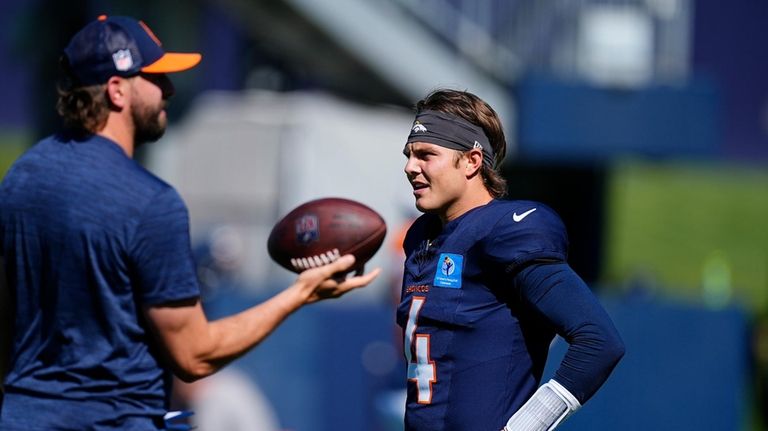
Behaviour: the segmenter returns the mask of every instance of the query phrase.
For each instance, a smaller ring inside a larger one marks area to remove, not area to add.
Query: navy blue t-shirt
[[[197,297],[199,290],[189,240],[187,208],[176,191],[128,157],[117,144],[99,135],[80,139],[58,134],[38,143],[18,159],[0,184],[0,244],[15,312],[10,370],[4,381],[6,393],[0,413],[0,429],[49,430],[153,429],[167,409],[171,376],[160,363],[160,352],[152,348],[152,336],[143,318],[142,307]]]
[[[405,430],[424,431],[489,431],[501,429],[509,418],[537,388],[543,372],[549,345],[555,334],[554,329],[526,305],[514,288],[514,277],[525,265],[533,261],[565,262],[568,242],[564,226],[555,212],[538,202],[494,200],[488,204],[471,210],[443,226],[436,216],[428,214],[422,216],[411,226],[404,242],[406,257],[402,295],[397,314],[398,324],[404,328],[406,358],[409,362]]]

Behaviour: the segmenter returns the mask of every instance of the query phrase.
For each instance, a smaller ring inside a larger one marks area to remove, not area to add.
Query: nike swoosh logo
[[[536,210],[536,208],[533,208],[523,213],[518,215],[515,211],[513,214],[513,219],[516,223],[521,221],[530,214]]]

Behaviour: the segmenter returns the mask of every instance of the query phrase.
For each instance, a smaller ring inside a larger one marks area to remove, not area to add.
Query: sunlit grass
[[[634,277],[650,280],[657,289],[714,305],[721,305],[733,297],[756,311],[766,311],[768,305],[768,169],[708,164],[672,164],[624,163],[614,167],[609,184],[604,280],[612,284],[623,284]]]
[[[3,177],[12,164],[29,146],[31,142],[30,136],[22,132],[14,132],[0,131],[0,179]]]

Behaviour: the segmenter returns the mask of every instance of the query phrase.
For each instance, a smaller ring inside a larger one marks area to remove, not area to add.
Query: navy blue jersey
[[[542,321],[542,316],[526,307],[512,279],[529,263],[535,261],[564,262],[567,257],[567,235],[561,220],[554,211],[537,202],[495,200],[486,205],[475,208],[442,226],[436,215],[424,214],[412,225],[404,241],[406,257],[402,295],[397,314],[398,324],[403,327],[408,367],[407,404],[405,430],[480,431],[499,430],[538,387],[546,360],[549,345],[555,334],[554,327]]]
[[[116,143],[97,135],[81,140],[59,135],[44,139],[24,154],[11,168],[0,186],[0,251],[3,255],[14,308],[11,368],[4,381],[6,393],[0,416],[0,429],[151,429],[167,409],[171,375],[161,366],[158,352],[151,347],[151,337],[140,308],[198,296],[199,290],[190,250],[187,209],[177,192],[126,155]]]

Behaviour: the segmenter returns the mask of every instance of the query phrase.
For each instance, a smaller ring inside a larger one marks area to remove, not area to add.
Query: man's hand
[[[378,268],[364,275],[362,268],[354,269],[355,258],[351,255],[345,255],[331,263],[320,267],[306,270],[299,275],[294,285],[307,295],[305,303],[313,303],[321,300],[339,297],[354,289],[366,286],[378,276],[382,269]],[[356,271],[354,276],[347,277],[348,271]]]
[[[292,313],[304,305],[325,299],[339,297],[352,290],[367,285],[381,272],[379,268],[368,274],[346,277],[346,273],[353,270],[355,258],[349,254],[332,263],[302,272],[291,286],[264,302],[234,315],[211,322],[207,320],[198,298],[145,307],[146,316],[169,360],[169,364],[179,378],[187,382],[193,381],[211,374],[260,343]]]

